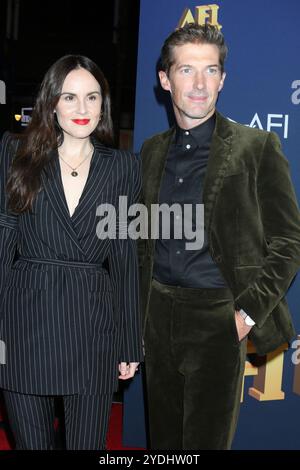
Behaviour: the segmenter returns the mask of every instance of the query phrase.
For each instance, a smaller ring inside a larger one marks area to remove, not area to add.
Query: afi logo
[[[195,14],[194,17],[190,9],[186,8],[183,13],[178,24],[178,28],[182,27],[188,23],[196,23],[202,25],[207,22],[215,26],[220,30],[222,27],[218,21],[218,14],[219,6],[216,4],[208,4],[210,5],[195,6]]]
[[[268,113],[265,127],[267,131],[271,131],[275,128],[282,128],[283,130],[283,135],[284,139],[288,139],[289,118],[289,114],[278,114]],[[256,113],[253,118],[249,126],[255,128],[264,129],[264,127],[258,113]]]
[[[266,129],[267,131],[271,131],[275,128],[281,128],[283,132],[283,138],[286,139],[288,138],[289,124],[289,114],[278,114],[268,113],[264,118],[264,120],[262,120],[258,113],[255,113],[250,123],[251,124],[244,124],[249,127],[261,129],[261,130]],[[229,120],[233,122],[238,122],[234,120],[228,117]]]

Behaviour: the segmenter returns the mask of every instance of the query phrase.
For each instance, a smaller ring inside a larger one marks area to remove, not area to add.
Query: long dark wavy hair
[[[97,65],[87,57],[79,55],[66,55],[54,63],[46,73],[40,87],[32,114],[32,118],[25,132],[20,137],[20,143],[16,155],[13,160],[7,184],[8,204],[9,210],[16,214],[32,209],[33,202],[41,187],[41,174],[43,170],[51,161],[51,152],[63,143],[63,132],[58,123],[54,111],[59,100],[65,78],[74,69],[83,68],[90,72],[100,85],[102,104],[101,113],[102,117],[92,135],[103,144],[109,146],[113,146],[113,127],[111,115],[111,103],[109,85],[104,75]]]

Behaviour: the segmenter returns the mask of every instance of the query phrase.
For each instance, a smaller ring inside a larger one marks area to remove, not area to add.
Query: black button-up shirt
[[[196,127],[189,130],[184,130],[177,127],[175,135],[169,149],[159,197],[159,204],[165,203],[169,205],[176,204],[181,205],[181,211],[175,212],[174,217],[170,217],[171,222],[170,231],[170,239],[162,239],[161,223],[160,225],[159,240],[156,239],[153,277],[161,283],[193,288],[217,288],[228,287],[218,267],[212,259],[208,250],[208,243],[206,234],[204,231],[204,243],[201,249],[186,250],[186,244],[194,241],[185,238],[183,227],[181,239],[175,239],[174,235],[175,225],[179,223],[183,224],[184,209],[184,204],[193,204],[192,219],[193,232],[196,227],[196,218],[195,205],[202,203],[203,184],[208,161],[211,142],[215,124],[215,115]]]

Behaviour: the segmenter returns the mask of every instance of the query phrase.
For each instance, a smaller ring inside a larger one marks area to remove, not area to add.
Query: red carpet
[[[114,403],[112,409],[110,420],[108,436],[107,441],[107,450],[135,450],[135,448],[123,447],[122,444],[122,404]],[[8,450],[12,449],[11,444],[9,443],[7,435],[5,431],[6,425],[3,421],[3,412],[1,412],[1,402],[0,405],[0,450]]]
[[[11,447],[7,439],[5,431],[2,429],[0,429],[0,450],[10,450],[11,448]]]

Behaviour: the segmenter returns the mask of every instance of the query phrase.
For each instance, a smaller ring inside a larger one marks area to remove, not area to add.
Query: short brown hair
[[[216,26],[207,23],[203,25],[189,23],[184,26],[176,30],[169,35],[165,41],[161,51],[161,58],[160,65],[161,69],[168,75],[171,67],[174,63],[173,51],[175,46],[180,46],[189,43],[212,44],[217,46],[219,50],[219,60],[222,74],[224,71],[224,64],[228,50],[223,35]]]

